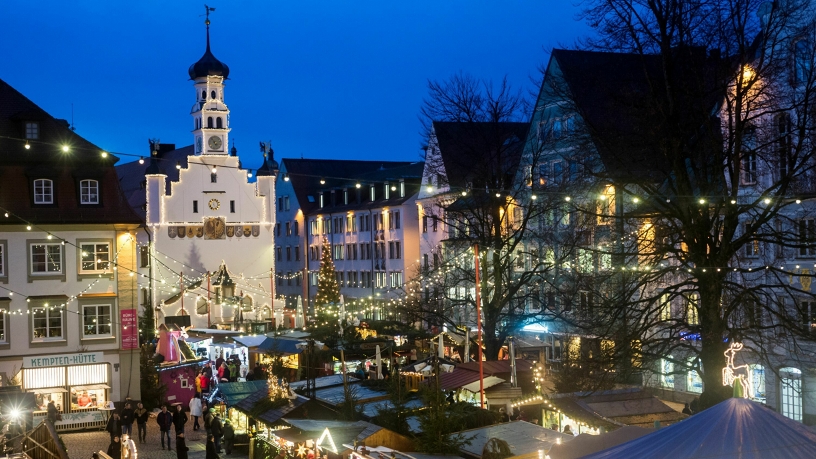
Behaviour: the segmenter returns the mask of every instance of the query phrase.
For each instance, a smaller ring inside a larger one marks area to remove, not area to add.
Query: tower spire
[[[209,16],[210,12],[215,11],[215,7],[209,7],[209,6],[205,4],[205,12],[206,20],[205,18],[206,32],[206,47],[207,51],[210,51],[210,40],[209,29],[210,23]]]

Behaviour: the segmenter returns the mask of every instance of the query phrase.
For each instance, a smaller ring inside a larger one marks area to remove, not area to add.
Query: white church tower
[[[224,84],[229,75],[229,68],[212,54],[210,46],[210,20],[206,18],[206,49],[204,55],[188,69],[195,91],[196,101],[190,112],[194,122],[192,155],[188,155],[186,167],[177,162],[178,180],[168,180],[167,170],[175,166],[162,163],[154,151],[146,171],[146,222],[151,234],[149,278],[158,322],[173,321],[178,323],[180,316],[188,316],[194,328],[216,328],[251,331],[256,324],[274,318],[272,297],[274,293],[273,276],[275,265],[275,185],[278,169],[267,144],[262,144],[264,163],[258,170],[256,182],[251,182],[252,170],[243,169],[235,147],[229,148],[229,110],[224,101]]]

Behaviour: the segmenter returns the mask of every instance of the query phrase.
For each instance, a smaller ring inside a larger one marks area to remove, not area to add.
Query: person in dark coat
[[[119,413],[114,412],[109,420],[105,430],[110,434],[111,443],[113,443],[116,436],[118,442],[118,438],[121,434],[122,430],[121,425],[121,421]]]
[[[685,403],[683,408],[682,413],[688,415],[692,415],[692,412],[690,408],[689,403]]]
[[[57,422],[58,414],[59,414],[55,404],[53,400],[52,400],[48,403],[47,408],[47,419],[53,423]]]
[[[189,448],[187,447],[183,432],[181,432],[176,434],[176,445],[177,459],[188,459],[188,452]]]
[[[173,422],[175,429],[176,434],[184,432],[184,427],[188,419],[183,409],[183,405],[179,404],[180,405],[176,405],[176,410],[173,414]]]
[[[111,442],[107,450],[107,455],[113,458],[117,459],[121,457],[121,448],[122,446],[120,441],[120,437],[117,435],[111,437]]]
[[[205,459],[221,459],[217,452],[214,442],[214,438],[212,435],[208,435],[206,445],[206,454]]]
[[[203,418],[205,431],[208,436],[212,434],[211,425],[213,417],[214,411],[213,407],[208,409],[206,403],[203,406]]]
[[[149,415],[148,411],[141,402],[139,402],[136,411],[135,409],[134,415],[137,425],[138,434],[139,440],[142,444],[146,442],[146,437],[147,423]]]
[[[214,443],[216,448],[216,452],[220,453],[222,452],[221,445],[221,441],[223,433],[222,421],[217,413],[214,413],[211,423],[211,429],[214,440]]]
[[[160,433],[161,439],[162,449],[164,449],[164,440],[166,435],[168,445],[167,449],[171,450],[170,430],[173,425],[173,415],[167,410],[167,406],[163,405],[161,408],[161,412],[157,415],[157,422],[160,428]]]
[[[233,427],[229,419],[225,419],[223,427],[223,434],[224,450],[227,455],[231,454],[233,447],[235,436],[235,432]]]
[[[121,413],[121,419],[122,433],[131,436],[132,434],[132,425],[135,419],[135,413],[130,403],[125,403],[124,407]]]

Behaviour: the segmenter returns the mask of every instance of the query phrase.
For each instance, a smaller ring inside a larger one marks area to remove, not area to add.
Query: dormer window
[[[89,180],[80,180],[80,200],[81,204],[99,204],[99,182],[96,180]]]
[[[385,182],[384,187],[384,199],[390,199],[390,192],[389,183],[387,182]]]
[[[201,100],[206,100],[206,91],[204,90],[202,90],[201,96]]]
[[[216,99],[216,91],[212,90],[214,91],[211,91],[211,99]]]
[[[39,124],[36,122],[25,122],[25,138],[28,139],[35,140],[39,139]]]
[[[375,194],[376,190],[374,185],[370,186],[370,201],[375,201]]]
[[[34,181],[34,204],[53,204],[53,181],[49,179],[38,179]]]

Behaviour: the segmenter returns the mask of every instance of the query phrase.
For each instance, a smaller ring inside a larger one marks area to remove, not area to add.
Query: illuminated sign
[[[728,350],[724,352],[726,359],[726,367],[722,370],[724,386],[733,386],[735,390],[735,396],[746,398],[752,398],[754,386],[752,381],[753,377],[753,373],[748,365],[735,365],[734,360],[737,352],[743,349],[743,343],[732,342]],[[735,385],[739,382],[739,386]]]
[[[38,368],[58,366],[83,365],[90,364],[104,363],[102,352],[93,352],[91,353],[81,353],[61,354],[27,357],[23,359],[23,368]]]
[[[325,449],[339,455],[336,446],[332,438],[328,428],[326,428],[321,436],[315,445],[319,448]],[[325,442],[328,445],[324,445]]]

